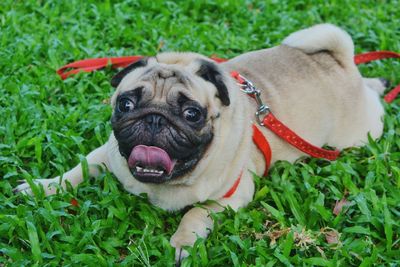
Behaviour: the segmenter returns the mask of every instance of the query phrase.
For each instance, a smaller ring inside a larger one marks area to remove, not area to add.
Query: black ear
[[[224,82],[223,81],[223,77],[221,73],[218,69],[215,63],[209,62],[205,60],[201,60],[200,59],[201,63],[199,70],[195,73],[207,81],[212,83],[213,84],[214,84],[217,89],[218,93],[218,97],[219,97],[223,105],[229,106],[230,104],[230,100],[228,90]]]
[[[115,75],[113,77],[111,80],[111,84],[113,87],[117,87],[125,76],[132,71],[137,68],[142,67],[147,65],[147,58],[143,58],[131,64],[125,68],[123,69]]]

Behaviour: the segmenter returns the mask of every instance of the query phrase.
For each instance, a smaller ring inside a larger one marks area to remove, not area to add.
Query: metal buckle
[[[254,93],[259,90],[253,85],[253,83],[243,76],[239,74],[239,76],[242,80],[243,78],[243,83],[238,83],[239,87],[240,85],[240,90],[245,93],[250,95],[254,94]]]
[[[268,114],[270,111],[269,107],[262,102],[260,95],[261,95],[261,91],[256,88],[253,84],[253,83],[243,76],[239,74],[240,78],[243,79],[243,83],[238,83],[241,91],[251,96],[256,100],[257,106],[257,111],[255,112],[255,116],[256,120],[259,125],[264,126],[261,116],[264,115]]]

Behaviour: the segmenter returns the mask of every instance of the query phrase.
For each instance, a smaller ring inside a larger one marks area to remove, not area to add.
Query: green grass
[[[129,1],[20,1],[4,0],[0,5],[0,266],[168,266],[174,264],[174,251],[169,244],[169,239],[177,227],[183,213],[168,213],[149,204],[145,196],[133,196],[124,191],[112,174],[106,172],[96,179],[88,180],[78,187],[52,197],[13,195],[12,190],[19,179],[53,177],[74,166],[89,152],[105,142],[110,130],[110,108],[105,103],[114,90],[109,83],[113,70],[109,69],[89,74],[80,74],[62,82],[54,71],[59,67],[74,60],[92,57],[132,55],[153,55],[159,51],[192,51],[229,58],[246,51],[277,45],[289,33],[320,22],[335,23],[347,30],[354,39],[357,52],[383,49],[400,51],[400,6],[398,1],[241,1],[184,1],[178,3],[155,0]],[[230,210],[215,215],[215,230],[207,240],[198,240],[183,265],[192,266],[400,266],[400,99],[386,106],[385,133],[382,138],[361,148],[346,149],[335,163],[312,159],[304,159],[293,165],[283,162],[276,164],[266,178],[255,178],[257,189],[254,202],[237,213]],[[400,63],[393,59],[361,66],[363,75],[388,77],[394,84],[400,83]],[[349,203],[337,217],[332,212],[335,202],[345,197]],[[69,204],[72,198],[78,199],[79,208]],[[329,245],[327,235],[339,240]]]

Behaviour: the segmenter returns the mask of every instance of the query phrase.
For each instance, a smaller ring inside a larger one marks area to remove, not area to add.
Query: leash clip
[[[255,113],[256,120],[257,122],[260,126],[264,126],[263,120],[262,120],[261,116],[267,114],[271,111],[270,110],[268,106],[264,104],[260,96],[261,96],[261,91],[256,88],[252,82],[243,76],[239,74],[240,83],[238,83],[241,91],[249,95],[254,98],[257,104],[257,110]]]
[[[257,111],[255,113],[256,120],[257,122],[260,126],[264,126],[263,119],[264,118],[260,118],[260,116],[265,115],[267,115],[270,111],[269,107],[264,104],[263,105],[261,101],[261,105],[259,105]],[[259,99],[259,94],[258,97]]]

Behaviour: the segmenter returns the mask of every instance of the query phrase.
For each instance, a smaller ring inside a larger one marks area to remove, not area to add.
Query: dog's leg
[[[228,198],[223,198],[214,203],[206,205],[202,207],[196,207],[188,211],[183,217],[177,230],[171,238],[170,244],[176,248],[175,259],[178,264],[184,258],[188,256],[188,252],[182,248],[185,246],[192,246],[198,237],[206,238],[213,228],[213,221],[210,215],[210,213],[223,211],[225,207],[229,206],[235,211],[241,207],[246,206],[252,199],[254,191],[254,184],[252,180],[252,176],[249,172],[244,178],[243,176],[235,194]]]
[[[56,187],[52,186],[52,184],[57,184],[61,185],[65,190],[66,186],[66,180],[74,187],[83,181],[83,170],[81,162],[75,167],[61,176],[56,177],[51,179],[35,179],[34,182],[39,185],[42,185],[46,195],[56,194]],[[92,178],[100,174],[100,169],[103,164],[108,168],[106,153],[106,144],[90,152],[86,158],[88,165],[88,173]],[[32,195],[32,190],[27,182],[23,182],[14,189],[14,192],[20,192]]]
[[[366,87],[374,91],[378,92],[379,95],[382,95],[385,89],[389,87],[390,86],[390,82],[387,80],[383,78],[367,78],[363,77],[363,81]]]

